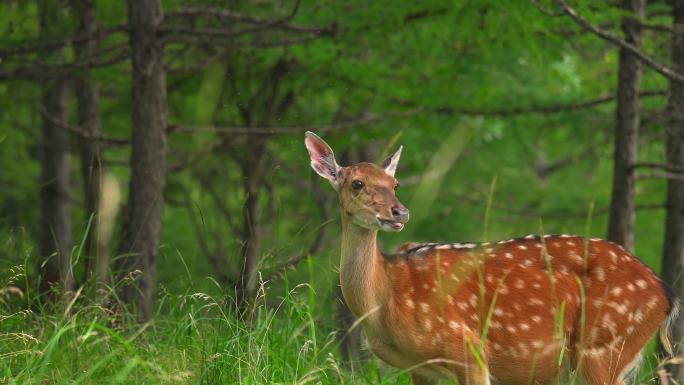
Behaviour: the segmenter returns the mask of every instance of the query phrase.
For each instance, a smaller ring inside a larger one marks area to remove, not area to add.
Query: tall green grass
[[[0,383],[13,384],[324,384],[410,384],[409,376],[397,370],[385,367],[374,360],[355,364],[355,373],[340,360],[338,341],[340,336],[322,315],[331,314],[333,301],[328,302],[308,283],[290,286],[286,275],[278,286],[284,287],[280,293],[274,293],[267,284],[262,285],[253,307],[246,315],[240,316],[226,303],[231,300],[226,296],[218,297],[203,293],[168,293],[163,288],[157,302],[154,321],[143,326],[132,322],[133,315],[122,313],[121,307],[103,306],[94,301],[95,296],[82,290],[69,304],[41,308],[18,287],[24,279],[24,266],[4,269],[0,276]]]

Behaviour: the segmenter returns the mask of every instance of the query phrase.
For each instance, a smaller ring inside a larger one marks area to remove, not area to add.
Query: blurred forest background
[[[313,130],[332,145],[342,165],[363,161],[379,161],[402,143],[404,150],[397,174],[401,184],[398,195],[413,215],[404,232],[380,236],[387,251],[406,241],[458,241],[508,238],[533,233],[568,233],[605,237],[630,248],[684,296],[681,274],[684,257],[684,1],[497,1],[219,0],[3,0],[0,9],[0,383],[408,383],[408,375],[377,363],[362,347],[354,321],[341,302],[338,285],[339,223],[335,192],[310,169],[302,133]],[[647,383],[656,376],[654,359],[646,361],[639,380]],[[682,341],[684,320],[678,321],[675,338]],[[673,378],[684,378],[683,369],[673,367]]]

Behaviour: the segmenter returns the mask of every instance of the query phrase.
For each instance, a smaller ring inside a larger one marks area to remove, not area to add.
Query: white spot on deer
[[[618,256],[617,255],[613,250],[609,250],[609,255],[611,256],[611,260],[613,263],[617,263]]]
[[[647,285],[646,281],[642,279],[639,279],[635,281],[636,285],[640,287],[641,289],[645,289],[647,286]]]
[[[629,283],[625,286],[629,289],[627,290],[634,292],[636,289],[635,285],[631,283]]]
[[[542,322],[542,318],[541,317],[537,315],[533,315],[531,318],[532,321],[536,323],[540,323]]]
[[[505,258],[509,259],[513,259],[513,255],[511,253],[507,252],[504,255]]]
[[[532,342],[532,347],[536,349],[539,349],[543,347],[544,345],[544,343],[543,342],[539,340],[536,340]]]
[[[632,334],[635,330],[635,327],[631,325],[629,326],[628,326],[626,330],[628,334]]]
[[[541,288],[541,284],[536,282],[532,284],[532,287],[536,289],[540,289]]]
[[[527,250],[527,247],[526,246],[521,244],[522,245],[518,245],[517,248],[521,250]]]
[[[449,261],[442,261],[441,263],[443,267],[448,268],[450,264]]]
[[[443,244],[435,247],[435,249],[440,250],[449,250],[453,248],[451,244]]]
[[[502,323],[496,320],[492,320],[490,323],[489,327],[492,329],[501,329],[502,327]]]
[[[458,304],[457,304],[460,309],[465,311],[466,310],[468,309],[468,304],[465,302],[458,302]]]
[[[448,302],[451,306],[452,305],[454,304],[454,300],[452,296],[448,294],[447,297]]]
[[[568,246],[575,246],[575,242],[573,241],[567,241],[564,243]]]
[[[611,294],[613,294],[615,296],[619,296],[622,292],[622,288],[618,287],[616,287],[611,290]]]
[[[507,243],[507,241],[503,240],[499,241],[496,243],[500,245]]]
[[[600,238],[590,238],[590,241],[598,242],[603,240]]]
[[[502,346],[501,345],[497,343],[493,343],[493,349],[497,351],[501,351],[502,350]]]
[[[530,326],[526,323],[522,323],[518,325],[521,330],[526,330],[524,331],[530,330]]]
[[[432,324],[431,320],[427,319],[425,319],[424,322],[424,328],[429,331],[430,330],[432,329]]]
[[[409,289],[410,294],[411,293],[415,293],[415,287],[411,286]]]
[[[465,243],[467,244],[463,244],[462,247],[466,248],[471,249],[477,246],[476,244],[472,243]]]
[[[516,311],[520,311],[522,310],[522,306],[518,303],[517,302],[513,304],[513,306]]]
[[[651,298],[647,304],[647,308],[648,307],[651,309],[655,308],[659,300],[660,299],[656,296],[655,296]]]
[[[494,278],[493,275],[489,274],[486,277],[486,281],[490,283],[494,282]]]
[[[637,309],[634,313],[634,315],[633,317],[636,322],[640,322],[644,319],[644,315],[641,309]]]
[[[504,284],[501,284],[498,290],[499,294],[504,295],[508,294],[510,292],[508,286]]]
[[[435,293],[436,291],[436,286],[434,286],[430,289],[431,291],[431,292]]]
[[[593,347],[591,348],[585,349],[585,353],[586,355],[595,357],[597,356],[601,356],[605,354],[606,350],[604,347]]]
[[[594,271],[598,280],[602,282],[605,280],[605,272],[602,267],[597,267]]]
[[[537,298],[529,298],[528,300],[528,304],[534,306],[544,306],[545,304],[545,302]]]
[[[411,299],[407,299],[405,302],[406,306],[412,309],[416,308],[415,307],[414,303]]]
[[[454,281],[458,283],[459,281],[460,283],[460,279],[456,274],[452,273],[450,274],[450,278]]]
[[[519,289],[523,289],[525,285],[524,281],[520,278],[518,278],[515,283],[515,287]]]
[[[471,306],[476,307],[478,302],[478,299],[476,295],[475,294],[471,294],[469,301],[471,305]]]
[[[477,313],[473,313],[470,315],[470,319],[476,322],[480,321],[479,320],[479,317]]]
[[[533,261],[529,259],[525,259],[523,263],[525,266],[529,266],[528,267],[533,265]]]
[[[420,302],[421,311],[422,309],[423,313],[428,313],[430,309],[430,308],[429,304],[422,302],[421,304]]]
[[[487,257],[493,258],[497,257],[497,254],[491,253],[487,255],[489,256]]]
[[[494,249],[492,248],[486,248],[485,251],[485,253],[493,253],[494,251]]]
[[[565,238],[569,238],[573,236],[566,234],[562,234],[558,237]]]
[[[460,328],[460,324],[454,321],[449,321],[448,325],[451,329],[455,331],[459,329]]]
[[[445,322],[444,318],[438,315],[436,318],[437,318],[438,322],[442,323],[446,323]]]
[[[516,333],[517,331],[517,330],[514,326],[510,325],[508,325],[507,327],[506,325],[506,330],[511,333]]]
[[[627,310],[627,306],[626,306],[623,304],[621,304],[613,302],[610,302],[606,304],[616,310],[619,314],[625,314]]]

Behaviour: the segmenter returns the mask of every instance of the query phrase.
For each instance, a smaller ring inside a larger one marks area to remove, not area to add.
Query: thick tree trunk
[[[684,268],[684,180],[668,179],[667,184],[667,207],[665,237],[662,261],[662,276],[673,288],[678,298],[684,298],[684,280],[681,276]],[[667,106],[666,111],[666,155],[667,163],[676,167],[684,167],[684,83],[670,80]],[[684,1],[675,1],[673,7],[673,26],[676,33],[672,34],[671,52],[672,58],[672,68],[679,73],[684,73]],[[673,339],[676,344],[681,344],[684,340],[684,317],[680,317],[674,324]],[[684,365],[678,365],[670,368],[674,379],[684,379]],[[684,354],[684,350],[680,349],[679,354]]]
[[[91,82],[88,70],[82,72],[73,80],[78,106],[78,126],[88,135],[80,137],[80,151],[81,171],[84,192],[86,221],[93,217],[86,238],[85,247],[83,252],[86,263],[86,280],[94,275],[96,266],[106,265],[109,261],[96,261],[97,255],[107,256],[107,253],[98,254],[98,242],[96,238],[100,219],[97,212],[101,180],[103,173],[101,148],[99,141],[91,139],[101,136],[101,125],[100,94],[98,88]],[[79,21],[78,34],[93,34],[96,29],[95,7],[93,0],[72,0],[73,6],[77,13]],[[97,46],[96,40],[92,39],[74,46],[77,59],[85,59],[93,54]],[[105,278],[98,275],[95,284],[100,283],[99,279]]]
[[[619,62],[616,117],[616,123],[614,135],[614,161],[613,184],[608,231],[608,239],[622,245],[630,251],[634,251],[635,192],[635,176],[632,166],[637,161],[638,140],[640,117],[640,101],[639,96],[641,72],[641,65],[637,58],[626,50],[621,48],[619,56]],[[641,47],[641,33],[639,25],[633,17],[625,17],[622,23],[622,27],[626,40],[637,47]],[[645,8],[645,0],[622,0],[622,7],[636,17],[643,17]]]
[[[154,281],[156,273],[156,262],[160,241],[164,197],[166,144],[165,130],[167,126],[167,101],[163,46],[157,35],[157,30],[163,19],[163,13],[160,0],[129,0],[128,5],[133,78],[133,123],[131,165],[131,174],[125,224],[119,250],[120,257],[118,267],[123,275],[134,272],[139,274],[134,284],[123,285],[121,297],[127,303],[136,306],[139,323],[151,320],[154,291]]]
[[[60,285],[66,295],[74,291],[74,281],[70,261],[72,243],[71,228],[69,149],[69,134],[60,124],[66,124],[68,117],[68,105],[67,84],[65,79],[50,79],[43,82],[42,112],[41,167],[40,187],[41,215],[39,247],[41,259],[39,263],[40,279],[39,290],[41,294],[47,293],[52,286]],[[54,38],[53,32],[60,27],[59,13],[54,1],[46,0],[39,3],[40,32],[45,37]],[[63,59],[63,50],[46,52],[42,59],[46,62]]]

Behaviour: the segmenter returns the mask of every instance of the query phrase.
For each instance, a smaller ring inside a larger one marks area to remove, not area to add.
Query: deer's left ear
[[[394,177],[400,157],[402,152],[403,146],[400,146],[398,150],[384,161],[382,166],[387,174]]]

